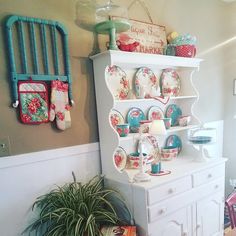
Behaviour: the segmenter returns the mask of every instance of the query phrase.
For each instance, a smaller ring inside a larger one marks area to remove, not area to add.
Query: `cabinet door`
[[[223,228],[224,206],[224,198],[223,191],[221,192],[205,198],[197,202],[197,224],[196,226],[197,236],[222,236],[223,234]]]
[[[177,211],[166,216],[162,219],[152,223],[151,230],[151,236],[189,236],[191,235],[190,230],[191,232],[190,226],[191,228],[191,207],[189,206],[190,207],[185,207],[178,210]]]

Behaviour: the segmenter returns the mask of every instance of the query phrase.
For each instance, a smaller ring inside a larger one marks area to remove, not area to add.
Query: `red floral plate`
[[[120,112],[114,109],[112,109],[109,115],[109,119],[111,124],[115,129],[116,125],[124,124],[124,118]]]
[[[166,68],[168,69],[164,69],[162,73],[160,78],[160,82],[161,92],[163,96],[178,96],[180,92],[180,78],[178,74],[175,70],[171,68]]]
[[[146,67],[139,68],[135,75],[135,79],[134,83],[135,87],[135,91],[137,98],[144,98],[159,96],[160,94],[159,82],[157,78],[152,70]]]
[[[108,84],[108,86],[112,94],[116,100],[122,100],[129,99],[130,92],[130,88],[129,81],[126,76],[126,73],[119,67],[115,65],[111,66],[107,66],[105,72],[105,77]]]
[[[116,167],[119,171],[123,171],[126,165],[127,159],[127,155],[125,151],[122,147],[119,146],[119,148],[118,146],[113,156],[113,160]]]
[[[157,106],[153,106],[149,109],[148,114],[148,120],[152,120],[151,121],[155,120],[162,119],[164,118],[164,114],[161,108]]]

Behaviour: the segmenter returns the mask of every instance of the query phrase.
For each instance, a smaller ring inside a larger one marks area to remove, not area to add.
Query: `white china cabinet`
[[[139,236],[223,236],[224,176],[225,162],[224,158],[213,159],[207,162],[197,162],[198,158],[202,155],[199,150],[188,142],[187,131],[200,125],[200,120],[194,115],[194,106],[199,97],[194,85],[193,72],[198,71],[201,59],[193,58],[185,58],[159,55],[114,51],[110,50],[90,57],[93,61],[99,131],[100,148],[103,174],[106,176],[107,184],[119,190],[125,197],[138,229]],[[178,136],[182,140],[181,151],[175,160],[162,162],[162,169],[170,171],[170,174],[161,176],[151,176],[151,181],[136,183],[132,179],[139,169],[129,169],[124,162],[119,168],[114,157],[118,147],[126,154],[122,161],[127,162],[127,154],[137,151],[138,133],[130,133],[125,137],[120,137],[112,123],[110,115],[113,109],[123,117],[123,122],[127,123],[128,115],[131,108],[141,109],[147,120],[150,108],[157,105],[164,113],[170,104],[174,104],[180,107],[183,115],[191,115],[191,122],[185,127],[174,126],[167,130],[167,137],[157,137],[159,146],[163,146],[170,135]],[[173,69],[178,73],[180,80],[180,90],[176,96],[160,98],[156,95],[148,98],[137,98],[137,88],[135,89],[134,79],[135,75],[140,68],[147,68],[152,70],[158,80],[164,70],[168,68]],[[121,70],[120,76],[110,76],[108,72],[115,66]],[[125,96],[120,96],[120,84],[124,85],[123,76],[127,80],[125,86],[129,91],[125,90]]]

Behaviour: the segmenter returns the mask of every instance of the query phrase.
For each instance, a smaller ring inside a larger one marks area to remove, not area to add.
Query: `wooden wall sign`
[[[135,51],[138,52],[144,53],[159,54],[163,54],[163,49],[167,44],[165,27],[163,26],[158,25],[139,21],[130,19],[129,21],[131,25],[131,28],[127,31],[120,33],[117,34],[117,40],[124,44],[128,44],[136,42],[139,42],[139,46],[137,47]]]

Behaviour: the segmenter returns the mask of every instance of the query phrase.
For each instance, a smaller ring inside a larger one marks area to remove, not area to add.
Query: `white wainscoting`
[[[101,172],[100,164],[99,147],[99,143],[88,144],[51,150],[25,154],[21,155],[0,158],[0,236],[16,236],[20,235],[32,217],[31,207],[36,198],[58,185],[62,185],[73,180],[72,175],[72,171],[74,172],[78,181],[85,182],[97,174]]]

